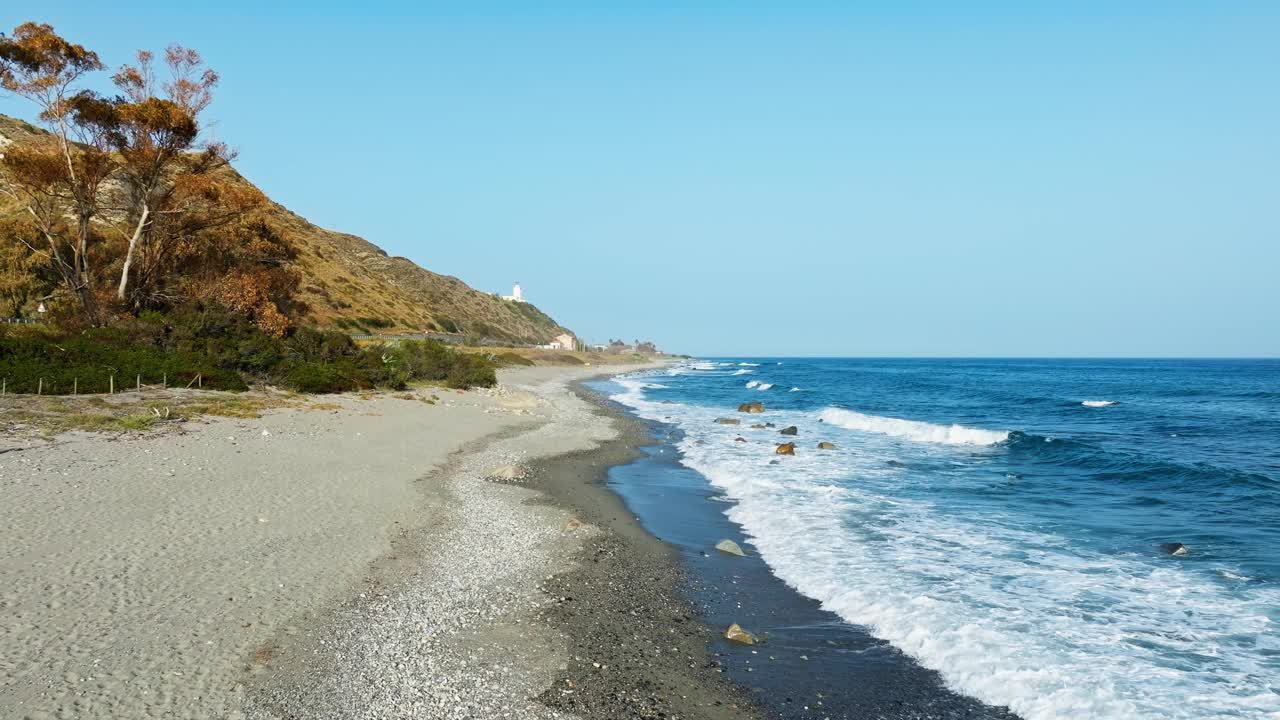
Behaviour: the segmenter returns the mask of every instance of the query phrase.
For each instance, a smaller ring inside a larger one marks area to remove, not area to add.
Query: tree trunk
[[[149,207],[144,204],[135,231],[129,241],[126,255],[121,273],[117,296],[121,302],[126,301],[127,288],[130,270],[135,254],[136,248],[149,218]]]
[[[77,285],[75,289],[89,323],[94,326],[99,325],[101,320],[92,291],[91,269],[88,254],[91,212],[81,212],[79,220],[78,236],[76,245],[73,249]]]

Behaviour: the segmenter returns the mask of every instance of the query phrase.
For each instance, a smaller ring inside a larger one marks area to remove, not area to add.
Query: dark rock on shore
[[[776,454],[781,455],[795,455],[796,444],[792,442],[777,445]]]
[[[766,410],[761,402],[752,402],[748,403],[739,404],[738,412],[757,414],[762,413]]]
[[[736,425],[740,424],[740,420],[733,418],[718,418],[714,421],[719,424],[730,425]]]
[[[828,450],[832,450],[837,449],[837,446],[833,443],[825,441],[822,441],[817,444],[818,449]]]
[[[795,426],[789,426],[780,430],[780,434],[785,435],[794,436],[798,435],[798,428]]]

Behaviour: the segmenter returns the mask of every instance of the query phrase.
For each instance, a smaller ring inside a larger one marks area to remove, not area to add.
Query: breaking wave
[[[957,445],[989,446],[1008,440],[1008,431],[998,431],[955,425],[940,425],[924,422],[870,415],[838,408],[827,408],[817,415],[823,422],[847,429],[891,436],[913,441]]]

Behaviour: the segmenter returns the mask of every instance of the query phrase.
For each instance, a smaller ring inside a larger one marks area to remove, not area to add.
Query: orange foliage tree
[[[97,54],[58,36],[50,25],[27,23],[15,28],[12,37],[0,37],[0,87],[37,104],[41,120],[52,134],[28,145],[5,148],[0,190],[30,216],[36,237],[15,239],[46,258],[92,323],[99,320],[93,285],[93,252],[97,234],[91,223],[100,212],[103,186],[115,165],[97,128],[77,123],[85,93],[75,87],[84,75],[104,68]]]
[[[51,264],[68,290],[78,296],[87,319],[96,325],[106,319],[99,309],[105,300],[129,312],[168,307],[189,300],[214,299],[252,315],[262,328],[277,334],[285,331],[298,281],[286,265],[295,257],[287,242],[257,218],[268,202],[260,192],[241,180],[229,166],[234,155],[224,144],[204,139],[199,118],[212,101],[218,77],[194,50],[171,45],[163,54],[168,79],[157,81],[154,54],[141,50],[134,64],[121,67],[111,78],[121,94],[109,98],[75,87],[85,74],[105,68],[96,54],[59,37],[50,26],[27,23],[16,28],[11,37],[0,36],[0,86],[37,103],[49,134],[7,150],[0,165],[0,189],[32,218],[33,238],[17,238]]]

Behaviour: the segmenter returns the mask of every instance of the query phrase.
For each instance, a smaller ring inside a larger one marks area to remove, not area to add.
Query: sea
[[[609,482],[650,530],[678,547],[696,579],[689,592],[714,623],[737,622],[766,641],[759,646],[715,645],[725,670],[785,717],[1020,717],[1026,720],[1280,718],[1280,360],[1058,360],[717,358],[691,361],[596,384],[616,402],[650,424],[655,440],[639,461],[612,470]],[[720,536],[741,542],[749,557],[739,558],[713,550]],[[765,412],[739,413],[739,404],[759,401]],[[778,455],[777,445],[794,440],[795,455]]]

